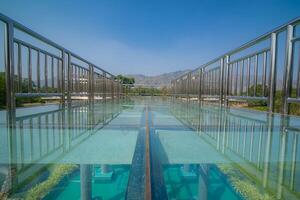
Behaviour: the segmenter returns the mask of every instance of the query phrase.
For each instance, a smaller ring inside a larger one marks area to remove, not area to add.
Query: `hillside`
[[[190,70],[185,70],[181,71],[177,71],[163,74],[155,76],[147,76],[140,74],[130,74],[126,75],[126,76],[135,78],[135,82],[138,86],[140,84],[149,87],[154,87],[159,88],[161,87],[170,85],[171,81],[172,80],[189,71]]]

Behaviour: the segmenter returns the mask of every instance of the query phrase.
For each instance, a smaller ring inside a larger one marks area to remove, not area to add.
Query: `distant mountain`
[[[182,71],[177,71],[163,74],[155,76],[148,76],[140,74],[129,74],[125,76],[130,77],[131,77],[135,79],[135,83],[138,87],[138,85],[143,85],[149,87],[151,87],[160,88],[164,86],[168,86],[171,84],[171,80],[172,80],[188,72],[190,70],[184,70]]]

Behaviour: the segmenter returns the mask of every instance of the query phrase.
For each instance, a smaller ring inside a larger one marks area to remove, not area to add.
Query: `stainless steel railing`
[[[7,110],[12,114],[15,110],[15,101],[16,97],[56,97],[60,99],[62,103],[70,103],[75,99],[86,99],[90,100],[99,99],[112,99],[121,97],[122,87],[120,82],[115,80],[115,76],[101,68],[70,51],[50,40],[31,30],[17,22],[0,13],[0,21],[4,23],[5,29],[4,59],[5,63],[5,74],[7,101]],[[30,38],[26,41],[16,34],[20,32]],[[44,45],[36,45],[34,41],[37,41]],[[26,64],[23,63],[26,59]]]
[[[267,102],[270,112],[274,111],[275,94],[279,86],[282,91],[282,113],[286,114],[289,113],[289,107],[291,103],[300,103],[300,35],[299,31],[300,17],[291,21],[225,54],[177,78],[171,82],[173,96],[187,98],[196,97],[200,100],[212,99],[217,100],[222,104],[228,105],[228,101],[255,100],[261,100]],[[279,52],[278,42],[278,38],[281,33],[286,33],[285,50]],[[283,73],[278,75],[278,61],[280,56],[284,58]]]
[[[251,177],[255,177],[257,184],[271,192],[279,199],[292,199],[296,191],[296,180],[300,178],[297,174],[296,164],[299,158],[297,152],[300,144],[299,139],[300,128],[297,122],[297,118],[269,113],[251,113],[235,109],[226,109],[222,106],[211,105],[207,103],[192,101],[186,102],[178,99],[173,101],[171,105],[171,112],[181,122],[196,131],[203,140],[208,142],[212,147],[243,169],[243,173],[247,174]],[[274,143],[279,145],[274,149]]]

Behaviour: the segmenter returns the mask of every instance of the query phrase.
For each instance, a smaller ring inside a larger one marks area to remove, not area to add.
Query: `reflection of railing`
[[[274,111],[274,105],[276,88],[280,81],[283,80],[282,89],[283,96],[282,111],[285,114],[289,112],[289,107],[290,103],[300,103],[300,58],[299,52],[296,47],[300,46],[300,38],[299,34],[296,30],[299,26],[300,18],[297,18],[284,25],[277,28],[268,33],[261,36],[203,65],[196,69],[185,74],[171,82],[173,95],[189,98],[196,96],[201,100],[209,98],[213,98],[227,105],[228,101],[237,100],[235,101],[246,100],[259,100],[267,102],[270,111]],[[279,51],[278,42],[278,35],[286,31],[286,48],[284,52]],[[278,70],[277,63],[280,56],[285,56],[285,62],[283,70],[283,76],[279,76],[280,80],[276,79]],[[296,93],[291,91],[296,89]]]
[[[13,134],[8,136],[10,142],[2,148],[8,148],[10,153],[9,157],[10,163],[10,170],[13,171],[11,178],[14,183],[11,187],[16,187],[21,184],[34,174],[39,172],[44,166],[50,163],[54,163],[87,139],[97,131],[105,126],[120,113],[120,106],[109,102],[102,104],[92,104],[76,106],[66,109],[61,109],[35,114],[17,117],[15,127],[13,132],[7,132],[7,134]]]
[[[299,193],[299,189],[296,186],[299,181],[299,175],[300,169],[297,164],[299,161],[299,150],[300,142],[298,138],[300,133],[299,123],[299,119],[270,114],[247,111],[243,111],[235,109],[231,110],[221,106],[220,107],[205,105],[200,105],[196,102],[174,101],[172,105],[172,113],[182,122],[199,133],[200,136],[211,144],[222,154],[240,167],[251,177],[255,177],[258,182],[263,188],[270,189],[278,198],[289,199],[295,198],[295,193]]]
[[[110,99],[119,98],[122,88],[120,82],[115,80],[115,76],[61,46],[51,41],[37,33],[29,29],[17,22],[1,14],[0,15],[0,21],[4,22],[5,26],[5,68],[7,101],[7,107],[9,111],[15,111],[15,97],[59,97],[64,104],[66,102],[71,103],[72,99],[86,99],[93,100],[94,98],[99,99],[109,98]],[[21,35],[26,36],[26,42],[22,39]]]

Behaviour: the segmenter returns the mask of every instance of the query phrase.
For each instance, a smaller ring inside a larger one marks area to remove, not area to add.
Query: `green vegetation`
[[[268,200],[275,199],[273,196],[258,188],[258,184],[254,183],[256,182],[251,182],[235,167],[229,164],[218,164],[218,168],[226,175],[236,192],[238,192],[244,199],[255,200]]]
[[[133,84],[135,83],[135,79],[133,78],[126,77],[122,75],[118,75],[115,79],[120,80],[122,84],[134,85]]]
[[[148,88],[142,87],[138,87],[136,88],[131,88],[128,93],[129,95],[136,96],[165,96],[169,94],[169,92],[167,88],[168,87],[159,88],[161,89],[157,88]]]
[[[129,95],[134,96],[165,96],[169,94],[167,87],[158,88],[140,87],[142,86],[137,87],[134,87],[135,80],[134,78],[130,78],[122,75],[118,75],[116,78],[118,81],[119,79],[121,83],[126,85],[125,92],[126,93]]]
[[[246,108],[249,108],[255,110],[264,111],[268,111],[268,106],[266,101],[255,100],[253,101],[248,100],[247,102],[246,100]],[[275,97],[274,110],[276,113],[280,113],[282,109],[282,92],[281,90],[277,90],[275,94]],[[299,104],[292,104],[294,103],[290,104],[290,114],[295,115],[300,115],[300,108]],[[263,92],[262,91],[262,85],[257,85],[256,92],[256,96],[262,96]],[[249,88],[249,96],[254,96],[254,88],[253,86]],[[296,89],[292,89],[291,96],[294,97],[296,96]],[[268,91],[268,88],[266,88],[266,91]]]
[[[0,109],[4,109],[6,106],[6,89],[5,74],[4,72],[0,72]],[[21,107],[25,105],[23,104],[34,103],[44,103],[46,102],[39,97],[29,97],[31,98],[25,97],[17,97],[16,100],[16,105],[17,107]],[[23,79],[21,86],[23,92],[27,93],[28,91],[28,86],[29,80],[27,79]],[[32,86],[33,88],[36,87],[34,83],[35,82],[32,82]],[[17,80],[17,77],[15,77],[15,80]]]
[[[25,199],[28,200],[37,200],[41,199],[47,195],[64,177],[72,172],[76,169],[78,168],[78,166],[74,164],[59,164],[55,165],[51,172],[51,173],[47,180],[36,185],[27,192]]]

